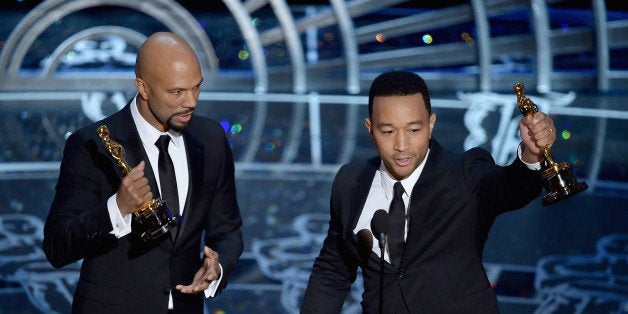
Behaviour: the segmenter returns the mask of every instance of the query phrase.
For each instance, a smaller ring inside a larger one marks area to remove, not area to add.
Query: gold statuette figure
[[[162,199],[151,199],[141,206],[139,211],[135,212],[135,218],[142,228],[140,236],[143,240],[148,241],[154,240],[167,233],[174,227],[180,223],[182,219],[181,216],[174,216]],[[103,125],[97,129],[97,133],[110,155],[115,159],[120,170],[124,176],[130,173],[132,169],[127,163],[124,156],[124,149],[121,145],[110,138],[110,134],[107,126]]]
[[[572,172],[572,166],[565,162],[559,163],[555,162],[550,151],[549,147],[542,147],[541,151],[544,158],[542,173],[542,179],[546,194],[542,200],[543,205],[549,205],[572,196],[588,188],[588,185],[584,182],[578,182]],[[525,96],[525,89],[523,84],[519,82],[512,87],[517,97],[517,105],[521,113],[525,116],[536,113],[539,109],[531,100]]]

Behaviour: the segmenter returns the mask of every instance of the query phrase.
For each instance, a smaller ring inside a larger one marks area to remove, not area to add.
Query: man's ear
[[[147,93],[146,86],[142,79],[138,78],[136,78],[135,81],[135,85],[137,90],[139,94],[143,99],[147,99]]]
[[[372,140],[372,141],[376,140],[374,139],[372,121],[368,118],[366,118],[365,121],[365,125],[369,133]]]
[[[431,137],[436,120],[436,113],[432,113],[430,116],[429,121],[430,137],[431,139]]]

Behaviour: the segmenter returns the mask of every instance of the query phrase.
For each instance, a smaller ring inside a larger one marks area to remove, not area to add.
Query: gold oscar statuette
[[[174,216],[163,200],[161,198],[149,200],[141,206],[134,216],[136,220],[142,228],[140,236],[144,241],[151,241],[156,239],[169,232],[174,227],[180,223],[182,219],[181,216]],[[124,149],[121,145],[110,138],[110,134],[107,126],[103,125],[97,129],[97,133],[110,155],[115,159],[123,177],[130,173],[132,169],[127,163],[124,156]]]
[[[543,205],[549,205],[565,199],[577,194],[587,189],[588,185],[584,182],[578,182],[572,172],[573,167],[566,162],[559,163],[555,162],[550,151],[549,147],[542,147],[541,151],[544,158],[541,177],[546,193],[542,200]],[[529,98],[525,96],[525,89],[523,83],[519,82],[512,87],[517,97],[517,106],[521,113],[525,116],[538,112],[538,108]]]

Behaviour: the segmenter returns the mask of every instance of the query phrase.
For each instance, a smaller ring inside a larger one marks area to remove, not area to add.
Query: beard
[[[171,116],[166,122],[166,124],[168,127],[170,129],[176,132],[181,133],[184,131],[189,124],[189,122],[185,123],[181,125],[177,125],[173,123],[173,120],[175,116]]]
[[[194,112],[192,111],[194,110],[188,110],[186,111],[177,113],[171,116],[166,120],[166,122],[167,128],[179,133],[183,132],[189,124],[191,120],[192,122],[193,114],[190,118],[190,120],[180,125],[175,124],[173,121],[178,115],[183,115]]]

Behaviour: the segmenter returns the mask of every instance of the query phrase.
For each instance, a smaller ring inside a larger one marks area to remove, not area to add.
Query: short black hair
[[[429,114],[431,114],[431,107],[430,98],[427,86],[424,80],[418,74],[407,71],[397,70],[395,71],[385,72],[376,77],[372,83],[369,92],[369,100],[368,104],[369,118],[372,116],[373,104],[374,98],[380,96],[404,96],[413,95],[419,93],[421,94]]]

